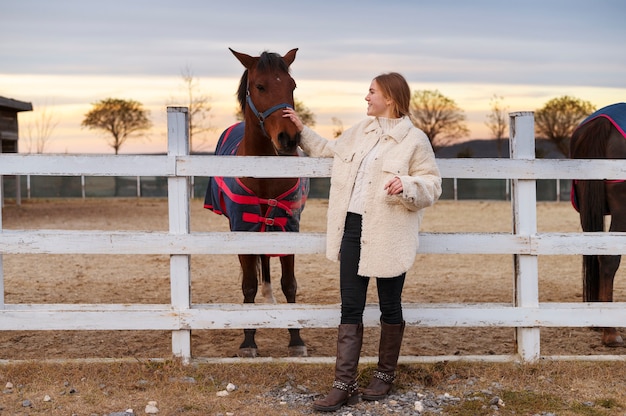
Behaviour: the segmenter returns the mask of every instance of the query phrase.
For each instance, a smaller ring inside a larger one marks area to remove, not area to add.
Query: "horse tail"
[[[605,189],[603,181],[595,180],[588,181],[579,181],[576,186],[579,204],[579,211],[581,224],[583,232],[600,232],[604,231],[605,196]],[[586,303],[599,300],[599,289],[600,267],[597,255],[583,255],[583,298]]]
[[[270,274],[270,257],[266,255],[259,255],[258,257],[259,261],[258,266],[260,270],[259,277],[259,284],[266,283],[271,283]]]
[[[260,268],[259,279],[259,283],[261,286],[261,292],[264,299],[266,303],[272,304],[276,303],[273,293],[271,282],[270,269],[270,256],[266,255],[258,255],[259,262],[258,263]]]
[[[604,180],[579,180],[574,183],[579,209],[580,221],[583,232],[604,232],[604,216],[607,211]],[[612,125],[605,117],[600,117],[590,121],[577,129],[572,136],[570,147],[570,158],[593,159],[606,158],[606,151]],[[597,301],[599,297],[599,263],[597,255],[583,255],[583,298],[585,302]]]

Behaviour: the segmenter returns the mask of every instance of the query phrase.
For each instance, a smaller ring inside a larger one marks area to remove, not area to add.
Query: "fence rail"
[[[113,198],[118,197],[167,198],[167,176],[64,176],[25,175],[18,176],[4,176],[4,194],[20,206],[22,199],[61,198]],[[510,200],[510,179],[473,179],[443,178],[441,200]],[[565,201],[570,199],[571,180],[563,179],[539,179],[537,183],[537,201]],[[309,198],[328,198],[330,185],[329,178],[312,177],[310,181]],[[190,176],[192,198],[203,197],[207,188],[209,177]]]
[[[221,254],[256,253],[261,245],[267,253],[319,254],[324,252],[325,235],[317,233],[268,233],[190,232],[190,176],[330,177],[331,159],[281,158],[279,165],[273,157],[189,156],[186,108],[168,107],[168,156],[0,155],[0,175],[139,176],[165,176],[168,184],[169,232],[3,230],[0,216],[0,284],[3,288],[2,254],[65,253],[103,254],[170,254],[170,303],[153,305],[87,304],[6,304],[3,289],[0,299],[0,330],[172,330],[172,353],[187,363],[191,360],[191,331],[201,329],[335,327],[339,320],[339,307],[334,305],[290,304],[286,305],[232,304],[191,304],[190,256],[200,254]],[[626,326],[625,303],[539,303],[537,256],[553,254],[626,254],[626,233],[536,233],[536,181],[543,179],[626,179],[626,167],[622,161],[592,160],[534,160],[533,113],[511,113],[511,159],[445,159],[437,161],[445,178],[503,178],[512,180],[511,199],[514,230],[510,233],[422,233],[420,253],[509,254],[515,256],[514,299],[510,304],[409,304],[404,307],[407,325],[432,326],[515,327],[517,344],[515,354],[496,357],[419,357],[422,361],[472,359],[532,362],[540,359],[539,328],[546,327]],[[364,322],[368,326],[378,325],[378,307],[367,305]],[[617,356],[602,356],[606,360],[621,359]]]
[[[0,175],[112,176],[164,176],[169,177],[218,176],[290,177],[297,175],[304,177],[330,177],[332,159],[263,157],[253,156],[233,156],[163,155],[157,156],[97,155],[5,154],[1,154]],[[456,159],[437,159],[438,165],[445,178],[492,179],[501,178],[531,180],[548,179],[622,179],[626,171],[623,160],[579,159],[515,159],[493,158],[460,158]],[[529,146],[534,147],[534,138],[531,133]],[[280,159],[280,169],[276,169],[276,159]]]

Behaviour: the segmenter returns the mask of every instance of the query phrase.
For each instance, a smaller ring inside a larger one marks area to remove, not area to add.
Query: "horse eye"
[[[263,85],[259,84],[257,84],[256,87],[257,90],[261,92],[263,92],[265,89]]]

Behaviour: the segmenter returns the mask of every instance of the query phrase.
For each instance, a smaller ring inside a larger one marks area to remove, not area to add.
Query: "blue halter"
[[[257,110],[253,103],[249,93],[248,92],[246,100],[248,105],[252,111],[258,119],[260,123],[260,126],[265,136],[269,137],[264,127],[264,121],[274,112],[281,109],[288,108],[293,108],[290,104],[284,103],[278,104],[261,113]]]

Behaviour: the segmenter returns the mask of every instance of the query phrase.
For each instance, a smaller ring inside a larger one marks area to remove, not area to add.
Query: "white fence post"
[[[168,177],[168,199],[169,221],[169,233],[179,235],[188,235],[190,231],[190,206],[189,177]],[[170,272],[171,302],[172,308],[178,312],[191,309],[191,301],[190,255],[170,255]],[[177,156],[189,156],[188,109],[185,107],[167,107],[168,146],[168,156],[175,166]],[[180,358],[187,364],[191,359],[191,330],[174,330],[172,334],[172,347],[173,355]]]
[[[4,287],[3,256],[2,252],[0,252],[0,309],[4,309]],[[4,176],[0,175],[0,233],[4,232],[3,231],[3,222],[2,224],[3,213],[2,213],[4,205],[3,190],[3,177]]]
[[[513,179],[511,192],[513,215],[513,234],[523,236],[535,236],[537,232],[536,217],[536,179]],[[528,307],[535,308],[539,307],[538,290],[538,256],[534,254],[514,254],[514,299],[516,307]],[[516,112],[510,114],[510,158],[531,160],[535,159],[534,121],[534,112]],[[540,329],[517,327],[516,332],[517,350],[522,360],[531,362],[540,359]]]
[[[21,206],[21,180],[20,175],[16,175],[15,179],[16,193],[16,205]]]

